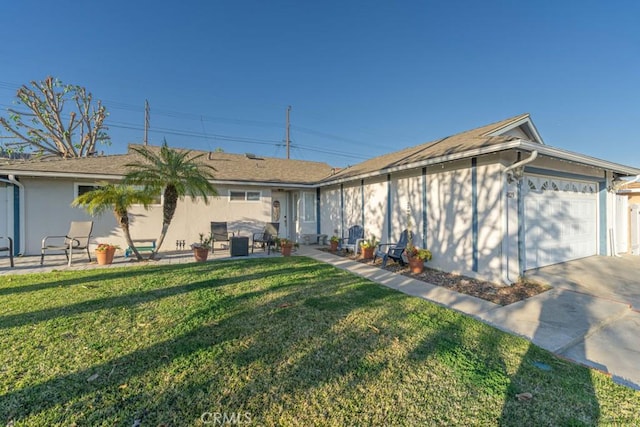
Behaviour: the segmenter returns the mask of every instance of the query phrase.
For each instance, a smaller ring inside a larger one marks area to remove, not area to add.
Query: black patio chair
[[[382,258],[382,267],[385,267],[388,260],[390,258],[404,266],[406,262],[403,257],[403,253],[409,242],[413,240],[413,232],[406,229],[401,232],[400,239],[395,243],[387,243],[378,245],[374,253],[374,263],[377,257]]]
[[[276,222],[266,223],[264,230],[259,233],[254,233],[252,239],[252,254],[254,251],[256,244],[259,244],[264,250],[266,246],[267,254],[270,254],[270,247],[275,245],[279,230],[279,223]]]
[[[214,253],[215,242],[230,242],[230,238],[236,235],[232,232],[229,232],[228,229],[227,222],[211,222],[211,235],[212,237],[211,252]]]
[[[12,238],[8,237],[0,236],[0,252],[8,252],[8,254],[10,261],[10,265],[13,269],[14,266],[13,252],[13,242]],[[5,240],[8,243],[4,243]]]

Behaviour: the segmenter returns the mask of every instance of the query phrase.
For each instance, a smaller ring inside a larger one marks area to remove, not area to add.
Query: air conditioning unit
[[[630,217],[631,245],[631,255],[640,255],[640,204],[632,204],[630,211]]]

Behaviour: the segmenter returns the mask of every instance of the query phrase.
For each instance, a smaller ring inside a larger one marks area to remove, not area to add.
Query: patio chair
[[[91,259],[89,249],[89,242],[93,225],[93,221],[72,221],[67,235],[61,236],[47,236],[43,238],[41,250],[41,260],[40,264],[43,265],[45,255],[47,251],[64,251],[68,261],[68,265],[71,266],[73,251],[75,249],[86,250],[90,263]]]
[[[215,242],[230,242],[230,237],[232,237],[236,234],[228,231],[227,222],[211,222],[211,238],[212,236],[211,252],[214,253]]]
[[[0,236],[0,252],[8,252],[8,254],[10,261],[10,265],[13,269],[14,266],[13,251],[13,242],[12,238],[8,237]],[[6,241],[8,243],[3,243]]]
[[[352,250],[357,256],[360,245],[364,240],[364,230],[362,226],[358,225],[352,225],[348,230],[348,237],[340,239],[341,243],[340,248],[347,251]]]
[[[405,265],[405,261],[403,257],[403,253],[410,240],[412,241],[414,236],[412,232],[406,229],[401,232],[400,239],[395,243],[387,243],[378,245],[374,253],[374,262],[379,256],[382,260],[382,267],[385,267],[388,260],[390,258],[404,266]]]
[[[264,230],[259,233],[254,233],[252,239],[252,252],[253,254],[256,243],[261,245],[263,249],[266,247],[267,253],[270,254],[270,247],[275,245],[275,240],[278,235],[279,229],[279,223],[276,222],[266,223]]]

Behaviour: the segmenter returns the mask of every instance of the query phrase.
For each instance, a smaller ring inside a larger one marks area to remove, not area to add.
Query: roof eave
[[[381,169],[381,170],[333,180],[329,180],[319,183],[320,186],[325,186],[334,185],[358,179],[363,179],[416,168],[419,168],[435,164],[460,160],[471,157],[476,157],[482,155],[489,154],[514,148],[518,148],[522,140],[514,140],[508,142],[461,152],[427,159],[399,166]]]
[[[45,178],[62,178],[82,180],[122,180],[125,175],[93,174],[82,173],[84,174],[59,172],[32,171],[0,169],[0,174],[5,175],[23,176]],[[233,180],[227,180],[213,179],[210,183],[221,185],[235,185],[273,187],[290,188],[314,188],[318,185],[314,183],[299,183],[268,181],[255,181]]]
[[[520,139],[516,140],[452,154],[419,161],[403,165],[343,178],[328,180],[319,183],[320,187],[339,184],[359,179],[364,179],[396,172],[447,162],[494,153],[511,149],[521,149],[530,152],[536,150],[541,154],[560,159],[612,171],[624,176],[635,176],[640,174],[640,169],[627,166],[568,151],[555,148],[535,142],[528,141]]]
[[[84,179],[94,179],[112,180],[123,179],[124,175],[114,174],[93,174],[79,173],[61,172],[39,171],[18,170],[0,169],[0,174],[5,175],[23,176],[36,177],[59,178]]]
[[[623,176],[636,176],[640,174],[640,169],[620,164],[573,152],[552,147],[545,145],[541,145],[537,143],[528,141],[520,140],[522,148],[529,151],[537,150],[541,154],[558,158],[564,160],[612,171],[613,172]]]

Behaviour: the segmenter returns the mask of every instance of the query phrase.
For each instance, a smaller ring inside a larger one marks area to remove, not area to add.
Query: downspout
[[[636,182],[640,181],[640,175],[636,175],[632,180],[624,182],[621,187],[623,187]]]
[[[8,175],[8,179],[11,183],[19,188],[19,210],[20,232],[20,240],[19,255],[24,255],[24,248],[26,247],[25,234],[25,230],[26,226],[25,221],[26,216],[25,211],[25,192],[24,185],[19,182],[15,177],[15,175]]]
[[[512,171],[534,161],[538,155],[538,151],[534,149],[529,157],[513,164],[504,169],[503,176],[502,205],[504,209],[504,213],[502,216],[502,228],[503,232],[502,245],[502,263],[502,280],[507,285],[511,285],[516,281],[511,278],[509,274],[509,240],[510,236],[509,229],[509,212],[510,210],[508,204],[508,185],[513,182],[521,178],[514,174]]]

